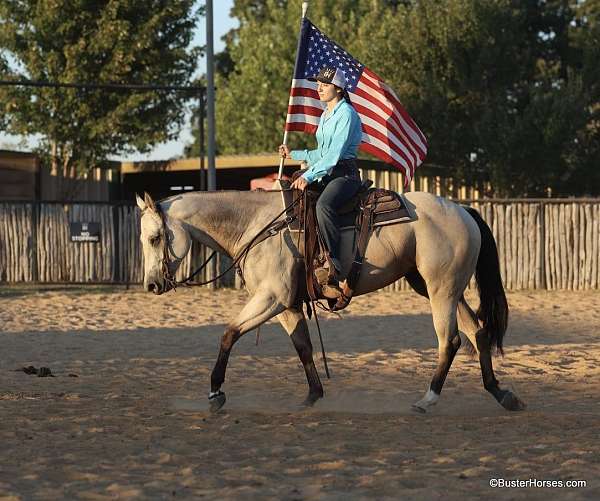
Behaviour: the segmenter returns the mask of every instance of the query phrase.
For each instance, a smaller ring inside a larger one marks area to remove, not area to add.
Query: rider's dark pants
[[[337,211],[357,193],[361,185],[360,175],[355,160],[342,160],[336,165],[331,173],[323,178],[324,188],[317,201],[316,212],[319,228],[333,264],[336,269],[337,278],[341,279],[340,273],[342,268],[339,258],[340,254],[339,247],[341,232]]]

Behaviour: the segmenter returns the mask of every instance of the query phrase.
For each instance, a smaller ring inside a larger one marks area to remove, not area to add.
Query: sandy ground
[[[237,291],[180,290],[158,298],[138,291],[102,288],[39,290],[20,288],[0,289],[0,500],[103,499],[397,499],[461,499],[467,497],[521,499],[600,499],[600,293],[519,292],[509,294],[511,317],[504,359],[494,360],[500,384],[513,389],[529,406],[521,413],[505,412],[482,387],[478,364],[462,351],[457,356],[438,405],[425,415],[413,413],[409,405],[420,398],[428,386],[436,361],[436,341],[427,301],[412,293],[378,293],[355,299],[343,317],[321,316],[332,376],[325,384],[326,397],[310,410],[299,408],[307,390],[304,374],[291,343],[277,322],[263,327],[258,347],[254,333],[246,334],[233,351],[224,388],[229,399],[223,411],[211,416],[205,398],[223,326],[245,302],[245,294]],[[491,479],[587,480],[585,488],[490,488]],[[50,367],[56,378],[41,378],[14,370],[29,365]],[[311,321],[312,342],[317,345],[316,329]]]

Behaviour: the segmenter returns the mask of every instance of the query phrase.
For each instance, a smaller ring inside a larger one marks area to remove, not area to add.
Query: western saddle
[[[318,227],[315,209],[320,190],[312,184],[304,192],[297,190],[285,190],[290,187],[290,181],[280,181],[283,195],[284,207],[292,207],[286,215],[289,231],[300,232],[304,238],[299,238],[300,250],[304,257],[306,276],[306,289],[310,300],[317,301],[323,299],[327,300],[330,312],[344,309],[351,301],[358,281],[370,236],[374,227],[405,222],[414,220],[414,216],[409,209],[402,195],[386,189],[371,188],[372,180],[364,180],[356,195],[338,211],[342,222],[341,230],[354,230],[354,238],[353,261],[341,294],[332,295],[325,284],[333,277],[333,268]],[[314,271],[327,266],[329,273],[325,280],[322,276],[317,277]],[[292,181],[301,175],[303,171],[296,171],[292,177]]]

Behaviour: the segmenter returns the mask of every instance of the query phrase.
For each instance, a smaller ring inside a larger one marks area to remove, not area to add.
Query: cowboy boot
[[[325,297],[329,299],[341,299],[344,295],[344,291],[347,287],[347,279],[339,282],[337,280],[333,279],[326,284],[322,285],[322,292]]]
[[[326,284],[321,287],[323,297],[330,299],[339,299],[342,295],[342,289],[336,284]]]
[[[327,285],[329,282],[329,269],[325,268],[326,267],[322,267],[314,270],[314,273],[318,283],[322,286]]]

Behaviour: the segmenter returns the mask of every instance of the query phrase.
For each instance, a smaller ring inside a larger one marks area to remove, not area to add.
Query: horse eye
[[[150,244],[154,246],[158,245],[158,244],[160,240],[160,236],[154,236],[149,239]]]

